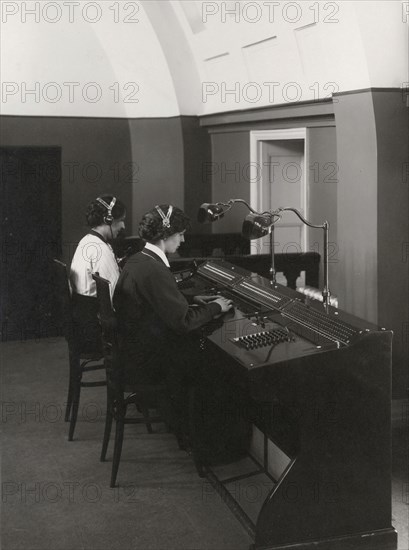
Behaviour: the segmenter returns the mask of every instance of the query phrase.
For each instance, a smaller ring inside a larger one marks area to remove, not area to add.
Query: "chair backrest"
[[[101,327],[103,348],[106,369],[107,381],[110,387],[119,392],[122,392],[122,372],[120,366],[119,354],[117,338],[117,319],[112,305],[110,293],[110,282],[97,274],[93,274],[92,276],[96,284],[97,298],[99,310],[98,316]]]
[[[67,269],[67,265],[63,262],[55,258],[54,257],[53,262],[55,270],[56,290],[56,295],[59,296],[62,301],[63,309],[63,330],[65,338],[69,341],[73,336],[73,326],[72,303],[71,293]]]
[[[102,330],[103,338],[107,343],[113,344],[116,339],[116,317],[112,306],[110,294],[110,281],[101,277],[97,273],[92,275],[93,279],[96,284],[97,297],[99,313],[98,315]]]

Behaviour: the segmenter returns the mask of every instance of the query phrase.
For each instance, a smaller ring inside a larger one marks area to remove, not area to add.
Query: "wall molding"
[[[311,123],[328,126],[335,123],[334,104],[339,96],[367,93],[389,93],[393,92],[403,94],[403,88],[375,88],[360,89],[334,93],[332,97],[316,100],[303,101],[295,103],[288,103],[254,108],[250,108],[245,110],[220,112],[200,117],[200,124],[212,131],[216,131],[216,128],[221,126],[238,125],[291,120],[292,126],[303,126],[308,124],[303,119],[311,119]]]
[[[200,117],[200,124],[205,127],[213,127],[223,125],[251,123],[291,119],[316,118],[321,117],[325,120],[334,121],[334,111],[332,98],[327,99],[318,101],[309,101],[294,103],[283,104],[238,111],[228,111]]]

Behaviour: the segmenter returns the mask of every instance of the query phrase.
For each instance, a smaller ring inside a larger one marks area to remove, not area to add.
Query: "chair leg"
[[[112,411],[112,405],[110,401],[109,393],[108,391],[107,400],[107,407],[105,425],[103,441],[100,459],[101,463],[106,460],[106,455],[110,438],[111,431],[113,418]]]
[[[69,422],[71,414],[73,402],[73,394],[75,383],[75,379],[80,371],[80,358],[78,354],[74,350],[69,348],[69,383],[67,399],[65,414],[65,422]]]
[[[111,481],[110,486],[111,488],[115,487],[116,483],[116,479],[120,461],[122,449],[123,440],[124,432],[124,423],[123,418],[116,421],[115,441],[113,459],[111,475]]]
[[[79,377],[73,380],[71,417],[70,421],[68,441],[72,441],[73,439],[76,424],[78,413],[80,397],[81,389],[81,378]]]
[[[70,420],[70,416],[72,405],[72,385],[71,376],[70,376],[68,392],[67,399],[65,414],[64,418],[65,422],[69,422]]]

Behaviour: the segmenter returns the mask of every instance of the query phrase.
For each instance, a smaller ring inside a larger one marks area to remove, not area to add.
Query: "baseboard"
[[[379,530],[367,533],[362,533],[331,538],[319,541],[314,541],[308,542],[269,546],[251,546],[252,550],[397,550],[397,533],[393,527],[385,529]]]

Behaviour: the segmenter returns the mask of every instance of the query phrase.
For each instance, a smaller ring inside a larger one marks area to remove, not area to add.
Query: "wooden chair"
[[[166,385],[140,385],[134,384],[130,386],[124,383],[119,357],[117,338],[117,322],[110,298],[109,281],[94,273],[93,278],[96,282],[99,307],[99,316],[102,332],[102,337],[107,383],[107,408],[104,434],[100,460],[105,461],[111,432],[112,422],[116,422],[115,438],[110,487],[115,487],[122,449],[125,424],[145,424],[148,432],[153,433],[152,424],[165,422],[161,415],[151,416],[148,410],[166,405],[168,401]],[[128,405],[134,405],[143,417],[127,417]]]
[[[86,387],[91,387],[106,386],[106,379],[86,382],[82,379],[84,374],[91,371],[102,370],[105,368],[101,348],[93,350],[84,345],[81,328],[73,318],[72,297],[69,282],[67,268],[66,264],[54,258],[58,296],[61,298],[63,306],[63,331],[68,345],[69,355],[69,381],[67,401],[65,413],[65,421],[70,423],[69,428],[68,440],[72,442],[78,415],[81,388]]]

